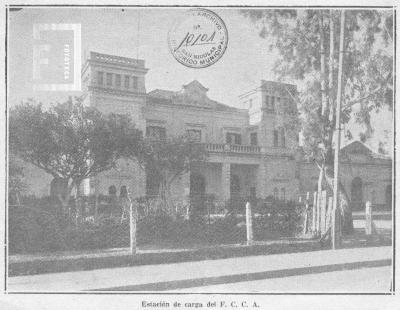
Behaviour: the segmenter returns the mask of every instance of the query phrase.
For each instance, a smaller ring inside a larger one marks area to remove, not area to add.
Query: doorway
[[[354,178],[351,184],[351,201],[352,209],[355,210],[359,210],[363,209],[363,183],[361,178],[359,177],[355,177],[357,178]]]

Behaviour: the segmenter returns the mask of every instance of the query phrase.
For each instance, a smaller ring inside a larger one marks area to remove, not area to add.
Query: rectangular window
[[[256,192],[256,187],[250,187],[250,197],[253,198],[253,199],[257,197]]]
[[[255,146],[258,145],[257,137],[257,133],[255,132],[253,133],[251,133],[250,136],[250,144]]]
[[[121,88],[121,75],[119,74],[118,73],[115,77],[115,86],[119,88],[120,86]]]
[[[286,199],[286,193],[285,188],[281,188],[281,194],[280,199],[283,201],[287,200]]]
[[[278,134],[278,130],[274,130],[273,133],[273,145],[274,147],[278,147],[278,141],[279,139]]]
[[[188,138],[193,142],[201,142],[201,134],[202,134],[201,130],[194,129],[190,129],[186,131],[187,133]]]
[[[275,200],[278,200],[279,198],[279,192],[278,188],[275,187],[273,192],[273,196]]]
[[[266,95],[264,98],[264,107],[268,109],[269,109],[269,103],[270,99],[269,101],[269,96]]]
[[[269,109],[270,111],[274,111],[275,109],[275,97],[271,96],[270,99]]]
[[[97,71],[97,84],[99,85],[103,85],[104,81],[104,73],[99,71],[98,73]]]
[[[166,139],[166,130],[164,127],[156,126],[148,126],[146,129],[146,137],[147,137],[154,140],[161,141]]]
[[[124,86],[126,89],[129,89],[130,85],[130,77],[129,75],[125,75]]]
[[[283,129],[282,127],[280,131],[281,133],[281,147],[285,148],[286,146],[285,131],[284,127]]]
[[[134,76],[132,77],[133,79],[133,89],[136,90],[138,89],[138,77]]]
[[[107,73],[106,76],[106,82],[107,86],[112,86],[112,75],[111,73]]]
[[[253,105],[253,101],[251,98],[249,101],[249,109],[252,109]]]
[[[235,144],[240,145],[241,143],[241,135],[236,133],[227,133],[226,136],[226,143],[229,144]]]

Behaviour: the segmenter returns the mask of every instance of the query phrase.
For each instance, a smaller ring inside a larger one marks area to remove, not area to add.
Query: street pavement
[[[253,281],[246,281],[234,283],[198,287],[174,290],[178,292],[204,293],[208,292],[215,293],[227,293],[232,292],[239,293],[282,292],[286,293],[293,292],[312,292],[316,293],[320,292],[354,293],[389,292],[391,284],[391,278],[392,268],[389,266],[385,267],[365,268],[358,269],[302,275]]]
[[[335,290],[346,292],[347,285],[342,290],[340,284],[359,278],[351,287],[352,291],[371,291],[385,293],[389,292],[391,280],[390,276],[392,249],[389,245],[379,247],[372,247],[331,250],[286,254],[253,256],[245,257],[170,264],[151,265],[62,273],[12,277],[8,279],[7,292],[69,292],[97,290],[102,291],[167,291],[179,289],[202,291],[208,291],[207,287],[214,285],[223,286],[229,290],[229,284],[233,290],[265,292],[271,290],[275,283],[278,290],[286,290],[302,291],[300,283],[307,283],[300,279],[310,279],[309,283],[315,283],[306,290],[330,291]],[[370,270],[375,270],[380,280],[367,287],[363,280]],[[328,278],[340,279],[337,286],[324,285],[324,274],[328,274]],[[285,280],[293,279],[299,285],[285,288]],[[321,282],[320,288],[317,282]],[[358,278],[353,276],[359,274]],[[249,289],[245,288],[249,284]]]

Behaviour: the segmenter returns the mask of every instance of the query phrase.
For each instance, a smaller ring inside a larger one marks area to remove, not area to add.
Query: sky
[[[268,42],[259,38],[257,30],[247,19],[240,15],[238,10],[214,10],[224,21],[227,27],[229,40],[228,47],[222,58],[216,63],[208,68],[194,69],[186,67],[177,62],[169,51],[167,39],[168,31],[173,25],[177,17],[186,9],[111,9],[107,8],[85,9],[25,9],[21,11],[10,13],[10,34],[9,38],[10,72],[10,103],[15,104],[28,97],[41,98],[45,102],[57,97],[64,98],[67,94],[56,94],[32,91],[32,35],[33,24],[44,23],[80,23],[82,31],[82,60],[91,51],[128,57],[144,59],[149,70],[146,76],[146,87],[148,92],[157,88],[173,90],[180,90],[182,86],[196,79],[209,89],[208,94],[210,98],[232,106],[238,106],[238,96],[243,93],[259,85],[261,79],[273,79],[272,70],[273,60],[272,53],[268,51]]]
[[[33,91],[33,25],[44,23],[74,23],[81,24],[81,59],[84,64],[85,57],[91,51],[127,57],[144,59],[146,66],[149,70],[146,76],[146,88],[148,92],[154,89],[180,90],[182,86],[196,79],[209,89],[208,94],[210,98],[231,106],[242,108],[239,103],[238,96],[259,85],[261,79],[274,80],[272,68],[277,55],[268,48],[268,40],[259,38],[257,28],[236,9],[212,9],[220,16],[227,26],[229,40],[227,49],[221,59],[209,67],[200,69],[189,68],[177,62],[170,52],[168,46],[168,32],[178,17],[187,9],[163,8],[146,9],[128,8],[24,8],[20,11],[10,12],[9,19],[8,74],[9,96],[9,105],[13,106],[28,98],[33,98],[46,104],[65,100],[69,95],[80,94],[62,91],[54,92]],[[388,113],[381,113],[373,117],[372,122],[377,124],[374,138],[369,142],[373,149],[377,149],[377,143],[385,136],[385,130],[392,132],[392,128]],[[350,125],[355,132],[360,131],[355,124]]]

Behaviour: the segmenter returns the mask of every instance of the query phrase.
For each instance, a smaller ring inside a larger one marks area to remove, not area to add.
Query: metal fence
[[[9,205],[9,250],[11,254],[22,253],[65,251],[76,251],[98,249],[127,248],[131,246],[132,236],[130,228],[134,225],[134,243],[139,249],[190,248],[221,244],[238,244],[247,242],[246,228],[249,224],[246,214],[246,198],[240,198],[225,202],[217,201],[211,197],[193,197],[180,201],[175,201],[168,209],[158,197],[144,197],[133,200],[131,209],[130,203],[115,196],[84,197],[62,209],[54,200],[38,200],[18,205]],[[293,202],[254,200],[252,204],[251,222],[254,240],[270,240],[288,236],[293,236],[301,230],[300,225],[304,207]],[[131,224],[131,211],[135,222]]]

